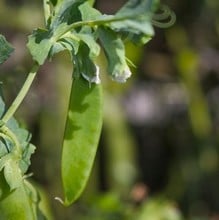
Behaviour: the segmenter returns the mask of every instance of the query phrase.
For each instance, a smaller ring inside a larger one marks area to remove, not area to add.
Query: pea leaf
[[[99,72],[99,68],[93,61],[90,57],[86,55],[89,54],[89,50],[90,51],[87,45],[83,43],[82,42],[78,51],[77,56],[75,56],[73,60],[74,64],[74,78],[78,78],[78,76],[82,75],[82,77],[88,81],[90,83],[94,83],[98,84],[100,83]]]
[[[129,19],[122,22],[114,22],[111,24],[111,28],[118,32],[118,31],[128,33],[132,33],[136,35],[143,34],[150,37],[154,35],[154,30],[149,19],[148,18],[144,19],[143,18],[140,20],[131,20]]]
[[[28,169],[31,164],[31,159],[30,161],[31,155],[35,152],[35,148],[36,148],[33,144],[27,143],[25,149],[24,149],[22,154],[22,158],[19,162],[19,167],[21,170],[23,174],[27,172]]]
[[[21,185],[23,180],[21,171],[19,167],[19,164],[18,157],[12,154],[8,154],[4,156],[0,159],[0,172],[4,171],[4,177],[9,187],[10,191],[11,191],[17,188]]]
[[[108,28],[99,28],[98,34],[106,55],[108,63],[108,71],[112,78],[114,80],[118,82],[126,82],[127,78],[129,78],[131,74],[130,70],[126,62],[125,51],[124,45],[122,41],[113,31]]]
[[[22,128],[20,128],[17,122],[14,118],[11,118],[6,124],[11,131],[15,134],[20,144],[21,149],[22,147],[22,152],[21,159],[19,162],[19,167],[21,170],[22,174],[24,174],[27,170],[29,168],[30,162],[30,158],[32,154],[33,154],[35,150],[35,146],[29,143],[31,138],[31,137],[30,133],[26,130]]]
[[[29,36],[27,46],[34,60],[38,62],[39,65],[42,65],[47,57],[48,57],[49,52],[53,44],[53,42],[51,38],[52,34],[48,30],[38,29],[34,31],[33,30],[33,34]]]
[[[79,7],[79,8],[81,15],[83,21],[95,20],[98,19],[99,16],[100,18],[101,14],[98,10],[94,9],[90,3],[88,2],[86,2],[82,4]]]
[[[68,25],[73,23],[74,22],[81,20],[81,15],[79,9],[78,10],[79,5],[83,3],[85,1],[79,0],[67,0],[63,1],[60,1],[60,4],[58,1],[57,7],[55,7],[54,15],[51,17],[51,21],[49,26],[47,30],[42,29],[38,29],[34,31],[33,32],[29,37],[28,41],[27,46],[34,60],[38,62],[39,65],[41,65],[45,62],[46,58],[50,55],[54,55],[57,51],[61,51],[65,49],[61,44],[57,43],[58,39],[59,41],[60,39],[64,29],[65,30]],[[57,50],[57,46],[59,47]]]
[[[93,59],[97,57],[99,55],[100,51],[100,47],[96,42],[95,37],[94,39],[93,34],[79,33],[80,34],[76,34],[76,38],[77,37],[87,45],[89,49],[88,53],[90,58]]]
[[[6,162],[4,168],[4,175],[5,179],[8,184],[11,190],[15,189],[21,186],[23,180],[21,171],[18,163],[17,158],[10,157],[12,158]]]
[[[123,34],[128,34],[128,38],[135,43],[146,43],[154,34],[154,30],[151,23],[153,12],[157,7],[159,0],[139,0],[137,1],[133,0],[129,0],[115,15],[115,19],[116,17],[119,21],[121,19],[121,21],[112,22],[110,25],[111,28],[117,32],[119,32]]]
[[[67,207],[69,205],[79,197],[83,190],[89,177],[93,163],[96,152],[101,130],[102,124],[102,91],[101,86],[96,84],[92,84],[89,86],[87,82],[81,77],[74,79],[72,86],[70,99],[65,131],[64,137],[62,157],[62,180],[64,189],[64,193],[65,197],[64,203]]]
[[[0,200],[1,198],[0,207],[0,219],[5,219],[28,220],[45,219],[45,216],[39,216],[42,218],[38,218],[39,208],[38,206],[39,202],[39,197],[36,191],[33,187],[27,180],[23,180],[21,183],[20,187],[17,188],[12,191],[10,191],[3,175],[1,171],[0,173],[0,187],[1,185],[0,194]]]
[[[29,143],[31,138],[31,137],[30,133],[26,130],[20,127],[16,120],[12,117],[6,124],[6,125],[16,136],[20,145],[22,152],[21,150],[22,155],[18,155],[20,156],[20,160],[16,163],[18,168],[22,174],[23,175],[27,170],[30,164],[30,158],[32,154],[33,154],[35,150],[35,146]],[[3,137],[0,141],[0,168],[6,166],[6,163],[8,167],[7,169],[11,169],[10,168],[9,167],[11,163],[8,164],[8,160],[12,160],[11,157],[14,157],[13,153],[13,149],[14,147],[12,142],[8,139],[3,139]],[[0,98],[0,116],[1,118],[5,110],[5,106],[3,101],[1,97]],[[16,165],[12,164],[12,169],[16,169],[14,168],[13,167]]]
[[[68,25],[73,23],[74,22],[79,21],[81,20],[81,16],[78,6],[87,0],[65,0],[63,1],[55,7],[55,13],[53,17],[52,18],[50,29],[55,30],[60,24],[64,24],[65,23]]]
[[[14,49],[13,48],[11,45],[11,44],[8,43],[4,36],[0,34],[0,64],[7,60],[12,52],[13,52]]]
[[[156,9],[159,2],[159,0],[130,0],[125,4],[121,8],[115,15],[117,17],[122,17],[133,18],[137,19],[143,15],[143,16],[146,14],[151,14]]]

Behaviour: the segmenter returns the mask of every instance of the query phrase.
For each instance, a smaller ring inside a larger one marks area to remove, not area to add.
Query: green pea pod
[[[73,80],[71,91],[69,106],[67,116],[66,126],[64,136],[63,148],[62,157],[62,179],[64,191],[65,200],[64,201],[64,205],[68,206],[76,200],[80,195],[85,187],[87,181],[89,177],[94,160],[96,152],[101,131],[102,123],[102,89],[100,84],[90,83],[81,77]]]

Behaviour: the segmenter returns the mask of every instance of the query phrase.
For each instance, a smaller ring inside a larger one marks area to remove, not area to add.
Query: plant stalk
[[[34,79],[39,68],[39,65],[37,64],[35,64],[32,68],[26,79],[26,80],[23,85],[20,91],[15,99],[9,108],[3,116],[1,120],[3,123],[7,123],[7,122],[14,114],[18,108],[25,97]]]

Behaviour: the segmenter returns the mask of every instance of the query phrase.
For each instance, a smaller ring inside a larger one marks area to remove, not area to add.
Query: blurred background
[[[107,77],[104,58],[101,56],[98,62],[102,69],[105,98],[105,112],[103,130],[93,171],[86,189],[79,201],[69,208],[65,208],[53,199],[57,196],[62,197],[60,174],[61,146],[71,79],[72,67],[67,53],[58,54],[51,62],[47,62],[41,69],[28,95],[16,115],[21,125],[29,129],[33,135],[32,142],[38,147],[32,158],[32,163],[30,172],[34,173],[33,179],[46,196],[54,219],[75,220],[124,220],[128,219],[145,220],[176,220],[180,219],[197,220],[219,220],[219,83],[219,1],[215,0],[171,0],[160,1],[167,5],[175,12],[177,19],[176,23],[170,28],[166,29],[155,28],[155,36],[146,46],[141,47],[130,44],[126,45],[128,58],[137,66],[132,68],[133,76],[126,84],[118,84]],[[2,89],[8,107],[19,90],[32,64],[31,58],[26,48],[27,37],[35,27],[43,27],[43,18],[42,1],[34,0],[0,0],[0,31],[14,47],[15,51],[8,61],[0,67],[0,80],[3,84]],[[98,0],[95,5],[100,11],[110,14],[115,12],[125,1],[120,0],[114,1]]]

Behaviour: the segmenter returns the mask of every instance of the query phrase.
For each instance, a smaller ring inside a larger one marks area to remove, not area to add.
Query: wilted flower
[[[126,65],[124,69],[122,70],[124,71],[115,71],[115,72],[112,77],[113,79],[114,80],[120,83],[125,83],[130,76],[131,76],[131,72],[128,66]]]

